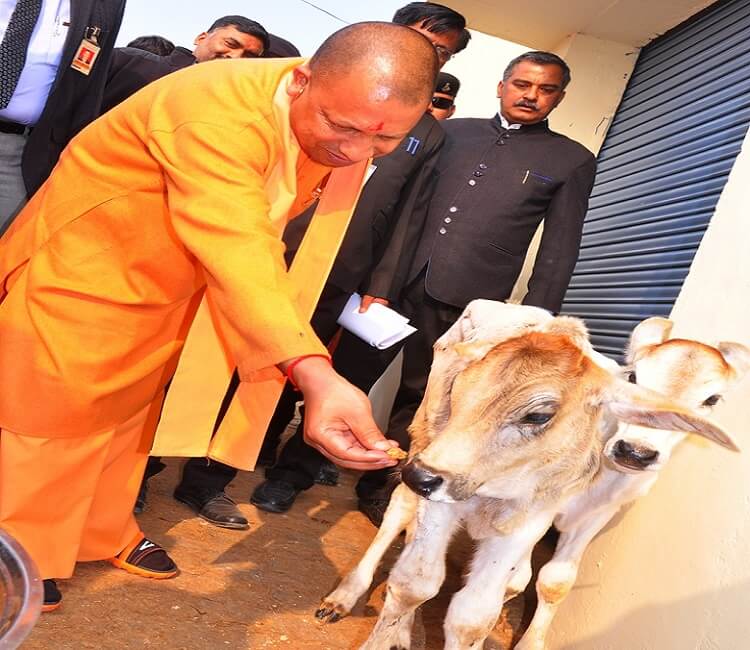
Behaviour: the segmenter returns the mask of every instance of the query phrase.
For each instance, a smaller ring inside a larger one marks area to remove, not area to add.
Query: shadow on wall
[[[589,637],[577,638],[571,642],[557,642],[553,630],[548,647],[552,650],[737,650],[748,647],[748,623],[746,607],[738,607],[736,603],[747,603],[750,596],[750,582],[745,582],[716,591],[700,593],[692,597],[668,603],[654,603],[637,609],[613,622],[605,631]],[[705,625],[701,637],[688,638],[688,630],[672,630],[664,628],[664,622],[678,620],[676,612],[682,620],[690,621],[692,616],[703,617],[710,621],[710,625]],[[735,631],[735,635],[728,641],[724,632],[721,639],[714,638],[718,629]],[[711,609],[722,613],[721,618],[712,619],[706,611]],[[645,629],[656,635],[649,641],[644,641]],[[727,603],[727,607],[722,607],[722,603]]]

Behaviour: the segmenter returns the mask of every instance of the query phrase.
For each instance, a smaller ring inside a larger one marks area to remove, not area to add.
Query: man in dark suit
[[[99,114],[104,83],[111,54],[123,15],[125,0],[72,0],[56,3],[44,3],[40,0],[19,0],[0,6],[0,59],[3,63],[0,79],[0,235],[27,200],[47,178],[67,142]]]
[[[385,157],[374,161],[375,169],[365,187],[312,320],[312,325],[321,340],[329,342],[339,328],[336,321],[351,294],[367,286],[391,287],[393,275],[404,253],[397,243],[408,230],[412,213],[421,213],[420,202],[430,195],[424,188],[431,178],[443,139],[443,132],[435,119],[427,112],[396,151]],[[315,481],[326,483],[336,482],[336,471],[319,453],[304,442],[302,424],[284,448],[275,466],[268,469],[267,480],[257,487],[251,498],[253,505],[270,512],[284,512],[290,508],[300,491],[310,488]],[[218,526],[239,528],[236,520],[222,516],[227,499],[224,489],[236,474],[236,470],[220,463],[191,458],[185,466],[182,480],[175,492],[175,497],[193,508],[201,517]],[[413,2],[398,10],[392,22],[409,26],[420,32],[434,44],[442,65],[467,46],[470,37],[463,16],[449,8],[433,3]],[[366,345],[348,341],[350,334],[344,333],[339,344],[353,354],[341,355],[334,351],[333,366],[353,384],[368,390],[391,361]],[[272,421],[259,460],[260,464],[272,464],[280,436],[293,416],[298,395],[287,386]],[[291,221],[284,234],[288,262],[293,258],[312,215],[312,209]]]
[[[405,257],[394,275],[393,291],[382,293],[374,286],[369,292],[396,303],[396,308],[407,316],[418,331],[405,341],[402,377],[388,426],[387,438],[397,440],[404,450],[409,447],[408,427],[423,396],[435,341],[451,326],[471,299],[507,300],[522,268],[530,242],[540,224],[544,221],[544,232],[523,303],[558,312],[578,256],[582,227],[595,174],[595,158],[585,147],[549,129],[546,118],[563,98],[571,75],[567,64],[553,53],[528,52],[510,62],[498,87],[501,111],[492,119],[455,119],[445,123],[446,139],[437,167],[437,176],[421,229],[415,216],[408,242],[399,243],[413,254]],[[378,525],[391,494],[388,472],[367,472],[358,483],[359,508]]]
[[[184,47],[175,47],[168,56],[159,56],[143,49],[128,47],[115,49],[107,77],[101,112],[105,112],[126,99],[149,83],[170,73],[193,64],[220,58],[260,57],[269,47],[269,35],[262,25],[243,16],[230,15],[217,19],[208,29],[197,36],[194,42],[195,47],[192,51]]]

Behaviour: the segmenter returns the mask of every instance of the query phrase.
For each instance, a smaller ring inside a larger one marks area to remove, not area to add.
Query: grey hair
[[[571,76],[570,69],[566,62],[560,57],[554,53],[543,51],[530,51],[522,54],[511,60],[505,69],[503,75],[503,81],[506,82],[512,74],[515,67],[519,64],[525,61],[531,62],[540,65],[555,65],[561,68],[563,73],[562,84],[563,91],[571,81]]]

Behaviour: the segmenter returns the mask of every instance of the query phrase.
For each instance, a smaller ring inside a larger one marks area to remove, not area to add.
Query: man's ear
[[[311,70],[308,63],[304,63],[294,68],[292,72],[292,80],[287,89],[287,94],[294,99],[301,95],[309,84],[311,77]]]
[[[499,98],[501,97],[501,94],[503,86],[503,81],[501,80],[498,84],[497,86],[496,97]]]
[[[451,107],[450,111],[446,119],[452,117],[456,110],[456,106],[454,103]]]
[[[626,423],[657,429],[697,434],[722,446],[733,451],[739,451],[738,445],[730,435],[715,423],[658,393],[614,377],[603,393],[603,402],[616,418]]]
[[[208,36],[208,32],[202,32],[195,38],[193,44],[197,45]]]

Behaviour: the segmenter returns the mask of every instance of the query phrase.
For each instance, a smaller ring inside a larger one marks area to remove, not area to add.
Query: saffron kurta
[[[279,377],[275,364],[295,356],[325,352],[298,306],[283,260],[280,234],[288,215],[299,213],[330,170],[311,161],[300,152],[289,126],[289,99],[285,91],[290,72],[301,60],[274,61],[220,61],[200,64],[155,82],[89,126],[67,147],[52,175],[0,241],[0,524],[29,548],[44,578],[68,577],[76,561],[111,558],[140,533],[131,513],[164,388],[172,375],[199,304],[207,298],[225,351],[245,382]]]
[[[279,236],[287,210],[275,224],[269,217],[272,202],[297,190],[300,207],[329,170],[301,155],[291,161],[292,179],[283,168],[290,135],[273,102],[281,81],[300,60],[218,61],[191,67],[155,82],[84,130],[64,152],[52,178],[41,189],[0,242],[0,427],[30,436],[73,437],[107,430],[124,422],[158,396],[171,375],[187,331],[206,287],[223,321],[221,330],[244,381],[292,356],[326,352],[292,302]]]

